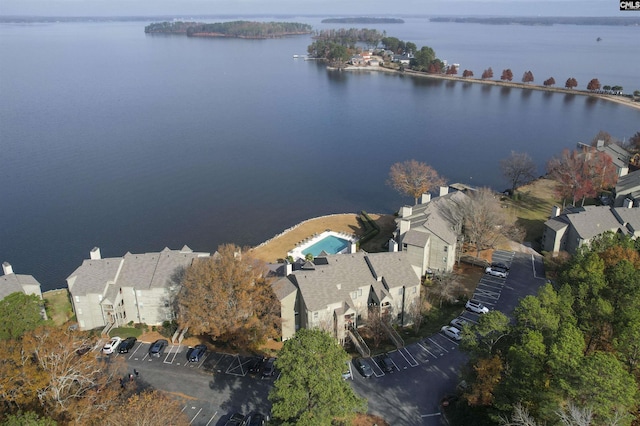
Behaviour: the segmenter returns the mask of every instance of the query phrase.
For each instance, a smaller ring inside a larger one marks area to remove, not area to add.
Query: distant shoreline
[[[481,79],[470,77],[464,77],[440,74],[431,74],[406,69],[403,71],[380,66],[376,67],[369,66],[363,67],[350,66],[342,69],[345,71],[378,71],[395,73],[430,79],[456,81],[467,83],[471,83],[527,90],[534,90],[592,97],[601,99],[629,107],[640,111],[640,103],[625,97],[614,95],[595,93],[589,91],[564,88],[521,83],[498,80]],[[328,69],[337,70],[337,68],[328,67]]]

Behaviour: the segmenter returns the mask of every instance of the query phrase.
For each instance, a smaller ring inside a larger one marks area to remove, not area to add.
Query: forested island
[[[145,33],[181,34],[185,34],[189,37],[225,37],[242,38],[261,39],[276,38],[295,35],[310,34],[313,28],[307,24],[288,22],[267,22],[237,21],[217,23],[207,23],[175,21],[177,22],[167,22],[153,23],[145,27]]]
[[[384,18],[362,17],[350,17],[346,18],[331,18],[323,19],[320,23],[346,23],[369,24],[401,24],[405,22],[403,19],[393,18]]]
[[[619,26],[636,26],[640,25],[640,17],[439,17],[430,19],[431,22],[477,23],[481,24],[500,25],[508,25],[517,24],[522,25],[549,26],[557,24],[560,25],[596,25]]]

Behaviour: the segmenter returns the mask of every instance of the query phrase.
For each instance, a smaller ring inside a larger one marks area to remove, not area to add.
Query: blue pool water
[[[336,254],[348,247],[349,241],[342,239],[332,235],[326,237],[307,248],[301,252],[305,255],[311,253],[314,257],[319,255],[323,251],[329,254]]]

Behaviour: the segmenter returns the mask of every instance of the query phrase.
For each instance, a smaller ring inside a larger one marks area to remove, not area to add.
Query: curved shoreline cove
[[[584,96],[592,97],[601,99],[619,104],[635,109],[640,110],[640,99],[635,101],[625,96],[591,92],[589,91],[537,85],[497,80],[480,79],[469,77],[463,77],[440,74],[431,74],[423,72],[408,70],[402,71],[381,66],[368,66],[362,67],[354,66],[350,66],[343,68],[337,68],[328,66],[327,69],[331,71],[336,71],[340,70],[349,71],[363,71],[386,72],[410,75],[416,77],[439,80],[443,80],[505,87],[523,90],[533,90]]]

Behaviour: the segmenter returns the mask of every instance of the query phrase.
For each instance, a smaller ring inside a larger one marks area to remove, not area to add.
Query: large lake
[[[221,242],[253,246],[306,218],[333,213],[366,211],[390,213],[412,200],[400,196],[385,184],[391,163],[414,158],[429,163],[450,181],[506,188],[497,164],[513,150],[529,152],[543,173],[545,161],[566,147],[573,148],[578,141],[589,141],[602,129],[621,139],[640,131],[640,112],[594,98],[437,81],[380,73],[329,72],[319,63],[293,59],[292,54],[303,54],[311,40],[308,36],[276,40],[190,39],[178,36],[144,35],[144,22],[112,22],[108,23],[0,24],[0,262],[10,261],[16,273],[33,274],[47,290],[65,286],[65,279],[97,245],[104,257],[187,246],[195,250],[214,251]],[[438,56],[480,75],[490,65],[498,76],[502,69],[511,67],[517,80],[530,69],[538,82],[553,76],[559,84],[574,76],[582,88],[594,76],[603,84],[622,85],[628,93],[640,88],[640,33],[639,27],[593,27],[571,26],[533,27],[435,23],[415,18],[402,25],[377,26],[391,36],[433,47]],[[325,29],[319,18],[290,18]]]

